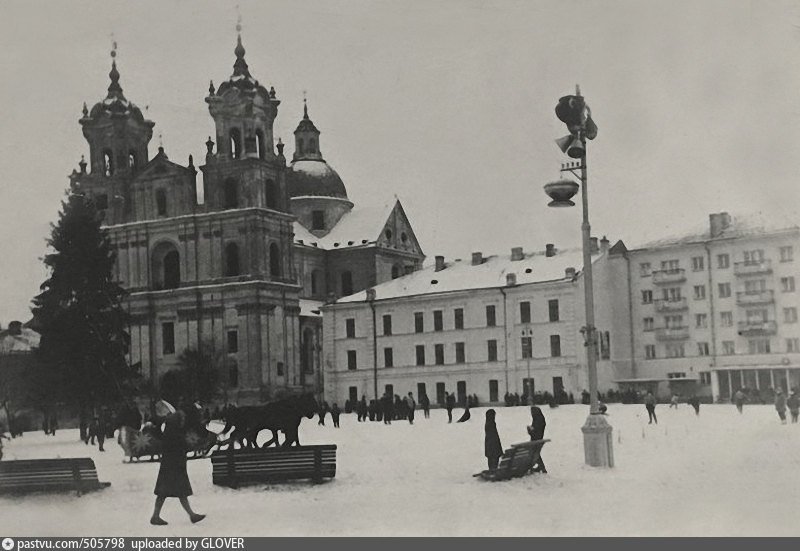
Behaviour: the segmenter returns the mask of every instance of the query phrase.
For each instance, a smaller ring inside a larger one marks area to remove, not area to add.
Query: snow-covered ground
[[[418,415],[414,426],[398,421],[389,426],[377,423],[357,423],[355,415],[343,415],[340,429],[304,419],[299,433],[303,444],[337,443],[337,477],[319,486],[305,481],[234,489],[212,486],[210,460],[189,460],[189,474],[194,490],[193,507],[209,516],[198,525],[191,525],[175,499],[168,500],[162,515],[170,524],[164,527],[149,526],[158,463],[122,464],[122,451],[114,440],[107,443],[105,454],[77,441],[77,431],[60,431],[56,437],[45,437],[40,431],[6,443],[4,459],[91,456],[96,462],[101,480],[112,482],[111,488],[79,497],[72,494],[46,494],[0,499],[0,523],[7,535],[59,535],[413,536],[614,536],[798,536],[796,485],[800,474],[800,424],[781,425],[772,406],[746,406],[741,416],[732,405],[703,405],[699,418],[685,403],[677,410],[658,405],[659,425],[648,425],[644,405],[610,405],[608,419],[614,428],[615,469],[600,469],[584,466],[581,428],[588,408],[577,405],[544,410],[548,422],[546,436],[551,439],[542,452],[550,472],[493,484],[471,476],[486,467],[483,452],[484,407],[473,409],[470,422],[447,424],[445,411],[435,409],[428,420]],[[497,425],[504,446],[527,439],[528,408],[497,408]]]

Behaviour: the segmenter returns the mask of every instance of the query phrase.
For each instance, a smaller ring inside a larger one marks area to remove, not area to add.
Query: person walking
[[[546,424],[546,420],[541,409],[537,406],[532,406],[530,411],[531,411],[532,422],[530,426],[527,427],[527,431],[532,441],[544,439]],[[545,465],[540,455],[538,460],[531,470],[534,472],[547,473]]]
[[[456,400],[454,395],[450,393],[446,393],[445,402],[448,418],[448,423],[452,423],[452,410],[454,409]]]
[[[652,424],[654,421],[657,425],[657,418],[655,412],[656,401],[655,397],[652,392],[653,391],[648,391],[644,399],[644,401],[649,418],[648,424]]]
[[[687,403],[693,407],[697,415],[699,416],[700,406],[700,398],[695,395],[687,399]]]
[[[776,392],[774,405],[779,417],[782,424],[786,424],[786,414],[787,400],[783,393],[779,387]]]
[[[188,497],[193,494],[187,471],[186,446],[184,430],[184,416],[183,412],[176,411],[172,406],[162,401],[158,407],[167,411],[165,426],[162,443],[163,447],[159,471],[154,491],[156,498],[153,513],[150,520],[151,525],[168,525],[166,521],[161,518],[161,510],[167,497],[177,497],[193,524],[205,519],[205,515],[194,512],[191,507]]]
[[[800,399],[797,394],[797,390],[793,388],[791,393],[787,400],[787,406],[789,410],[792,424],[798,422],[798,417],[800,414]]]
[[[412,392],[409,392],[406,401],[407,413],[409,424],[413,424],[415,415],[416,403],[413,397]]]
[[[392,395],[387,391],[383,399],[383,420],[384,424],[391,424],[394,417],[394,404]]]
[[[671,397],[670,403],[669,407],[670,409],[674,407],[676,409],[678,408],[678,404],[679,398],[677,394],[673,394]]]
[[[495,409],[488,409],[485,415],[486,419],[485,424],[485,456],[488,462],[488,469],[494,472],[497,468],[499,460],[503,453],[503,449],[501,443],[495,420],[496,414]]]
[[[426,393],[424,392],[420,398],[420,403],[424,414],[424,418],[428,419],[430,416],[430,401]]]
[[[733,400],[739,413],[742,414],[743,412],[743,405],[747,398],[742,389],[738,389],[734,395]]]
[[[331,411],[331,415],[333,423],[334,428],[339,428],[339,422],[341,411],[337,403],[334,403],[332,408]]]
[[[319,413],[318,425],[324,426],[325,424],[325,417],[327,413],[328,409],[327,401],[323,401],[319,408],[318,415]]]

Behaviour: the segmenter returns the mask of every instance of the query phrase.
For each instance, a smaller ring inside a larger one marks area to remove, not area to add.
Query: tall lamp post
[[[578,163],[573,162],[562,165],[561,173],[568,172],[580,179],[580,186],[574,181],[563,179],[545,185],[545,191],[552,200],[548,205],[552,207],[567,207],[576,205],[571,200],[580,187],[582,204],[582,246],[585,314],[585,326],[580,329],[585,342],[590,400],[590,413],[583,427],[585,460],[587,465],[613,467],[613,449],[612,428],[608,423],[604,415],[599,413],[597,369],[597,337],[594,319],[594,305],[590,234],[591,230],[588,213],[588,190],[586,140],[593,140],[597,134],[597,128],[591,117],[591,113],[580,92],[580,88],[576,85],[576,95],[561,97],[555,111],[559,119],[566,124],[570,134],[555,141],[563,152],[573,159],[579,159]]]

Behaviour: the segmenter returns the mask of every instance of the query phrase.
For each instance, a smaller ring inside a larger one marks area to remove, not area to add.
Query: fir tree
[[[33,316],[41,336],[39,351],[40,366],[37,376],[41,397],[48,402],[62,401],[80,406],[83,412],[90,412],[99,406],[117,403],[125,396],[133,374],[126,361],[129,344],[126,313],[120,303],[126,291],[112,278],[115,255],[107,233],[101,226],[102,217],[92,200],[74,189],[63,203],[57,224],[53,225],[48,245],[52,251],[43,258],[51,276],[40,286],[41,292],[34,300]]]

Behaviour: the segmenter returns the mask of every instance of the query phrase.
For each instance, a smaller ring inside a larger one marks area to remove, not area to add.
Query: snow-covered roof
[[[394,204],[386,204],[379,207],[356,207],[344,214],[331,231],[323,237],[317,238],[298,222],[294,224],[295,235],[294,242],[329,250],[368,245],[376,242],[393,209]]]
[[[324,302],[307,299],[300,299],[300,315],[307,317],[321,317],[320,307],[324,304]]]
[[[566,268],[575,268],[577,273],[582,266],[582,253],[580,249],[570,249],[557,252],[554,256],[548,257],[542,252],[525,254],[521,260],[511,260],[511,255],[496,255],[483,258],[483,263],[473,265],[471,259],[446,262],[444,270],[436,271],[435,264],[423,267],[423,269],[374,287],[377,300],[478,289],[507,287],[507,274],[516,274],[516,285],[547,282],[567,279]],[[366,290],[340,299],[336,303],[362,302],[366,300]],[[593,256],[594,263],[599,256]]]
[[[29,352],[39,347],[40,335],[35,331],[29,328],[22,326],[18,334],[14,334],[10,329],[0,331],[0,354],[4,354],[24,352]]]
[[[782,216],[760,212],[731,215],[729,225],[717,236],[711,238],[709,221],[688,228],[681,232],[655,240],[633,245],[630,249],[640,249],[655,248],[704,242],[712,240],[720,240],[753,236],[784,231],[800,230],[797,220]]]

